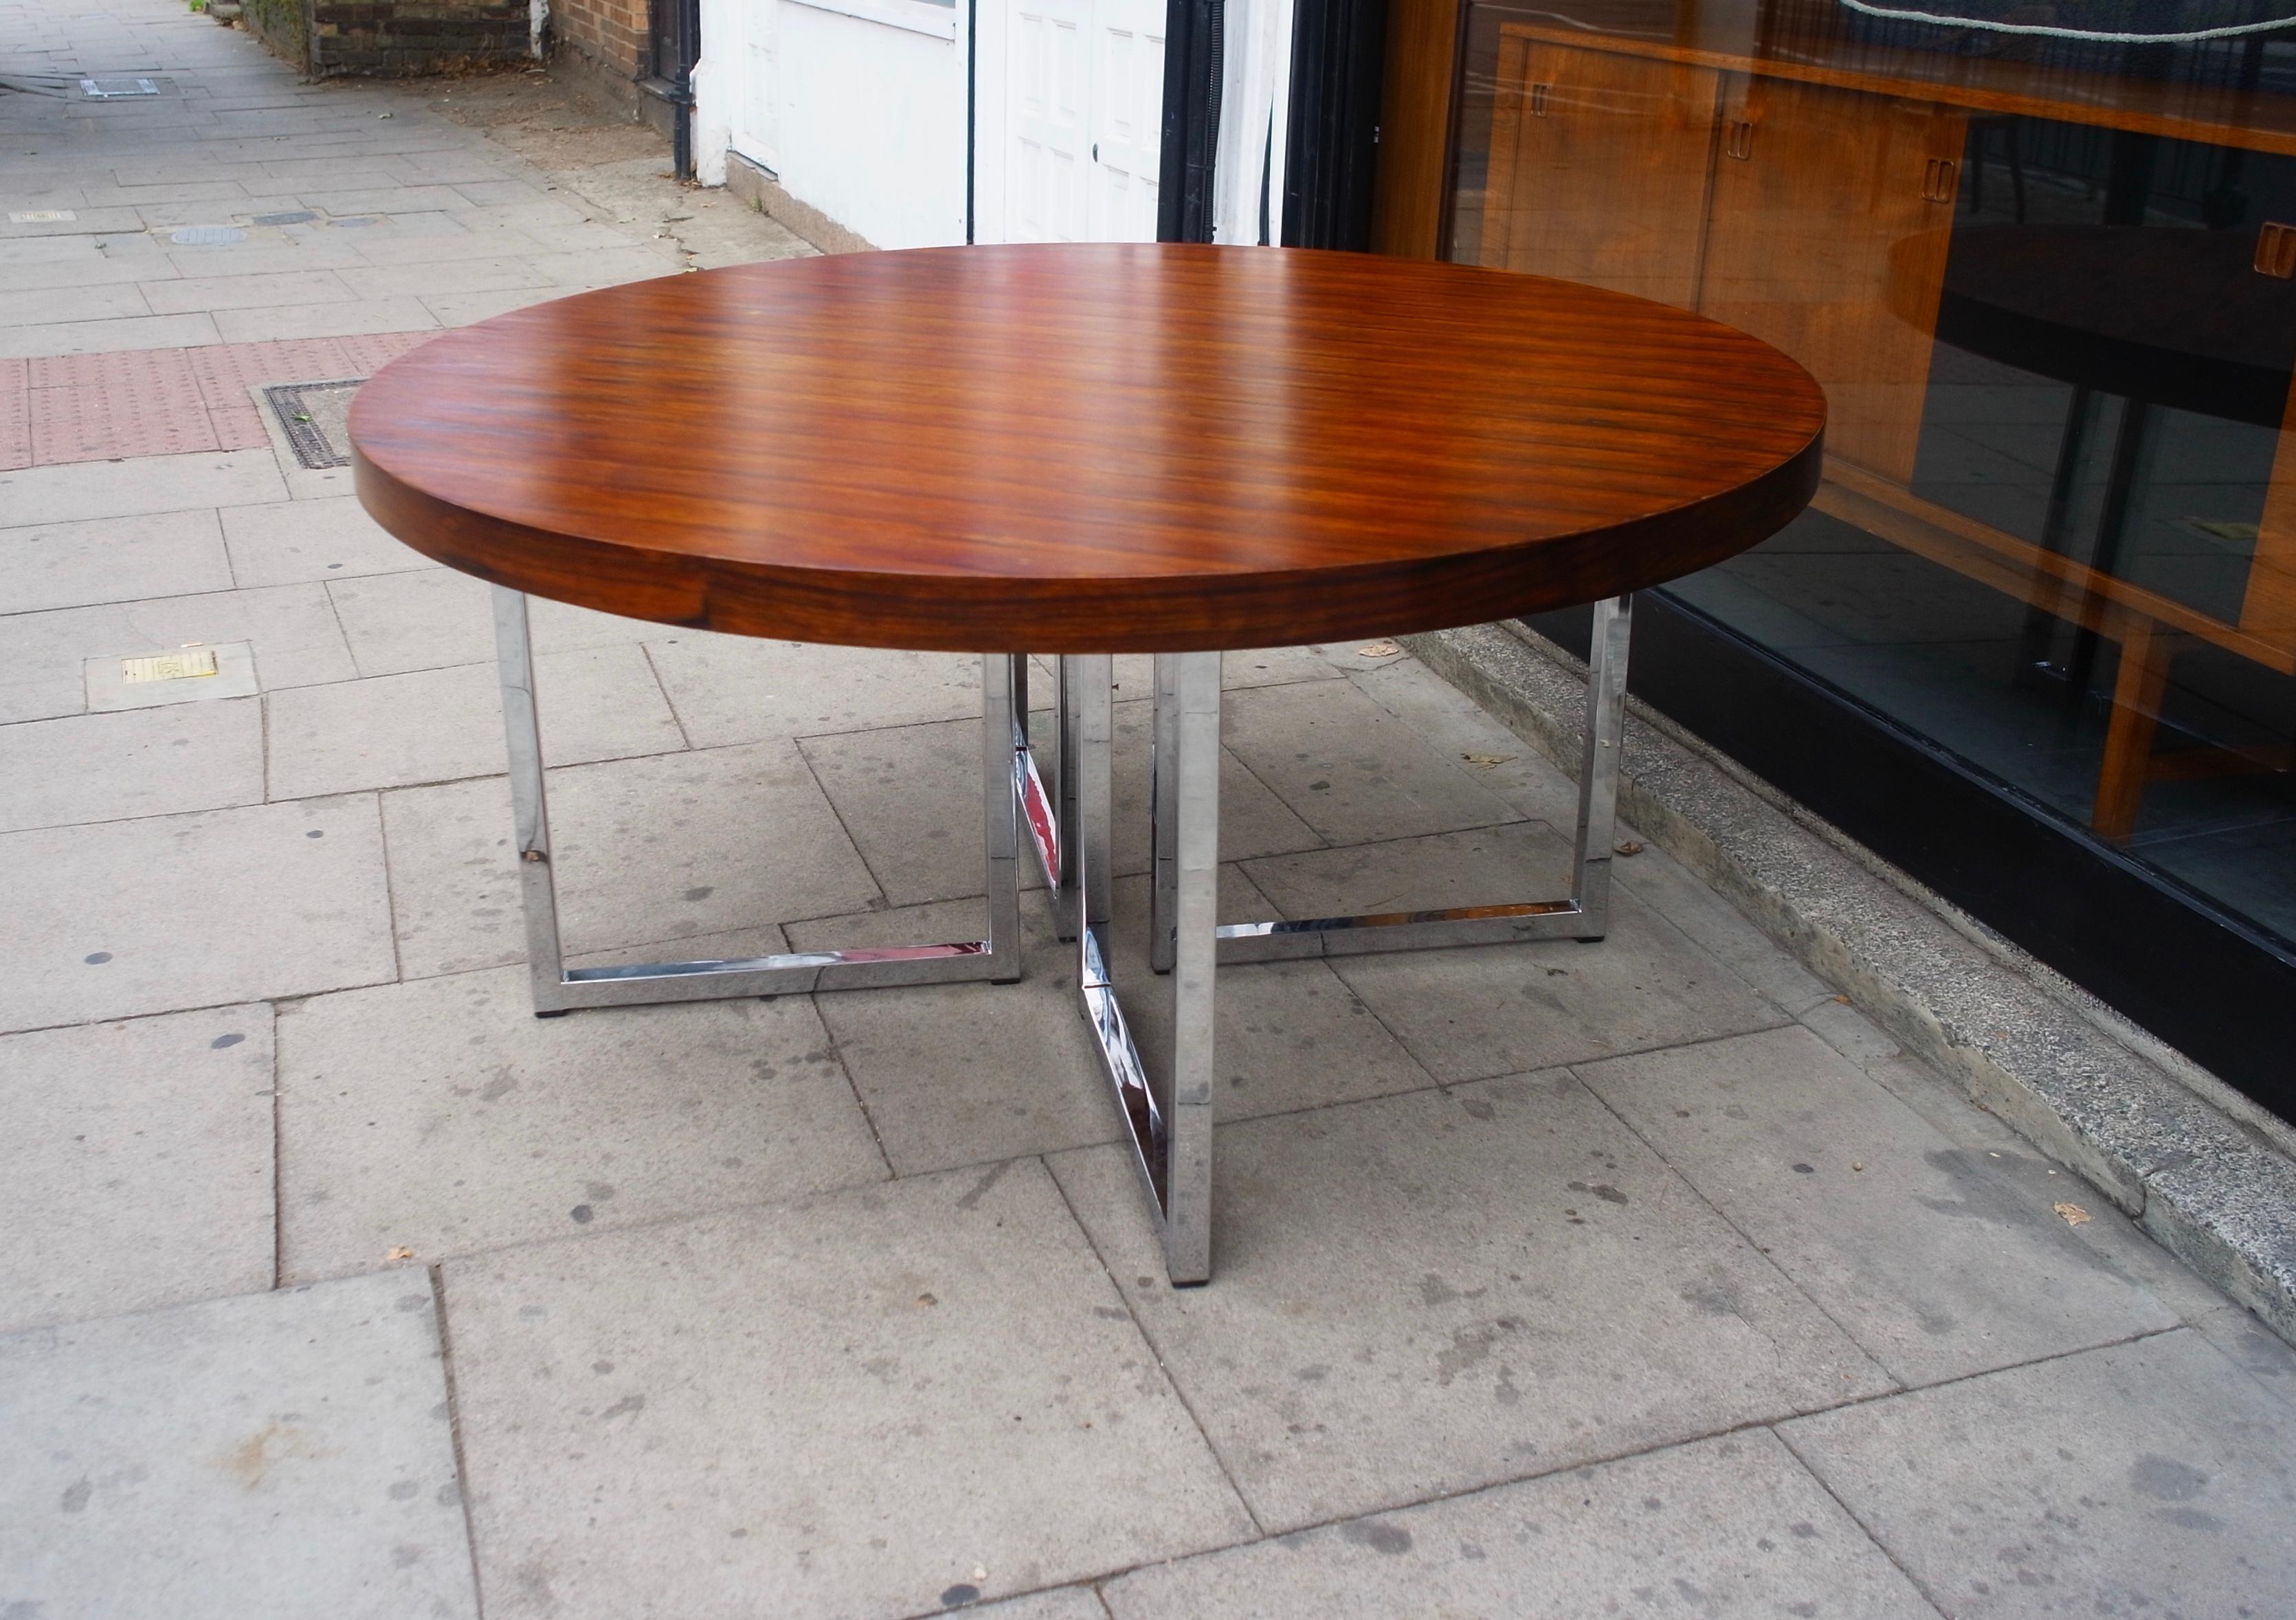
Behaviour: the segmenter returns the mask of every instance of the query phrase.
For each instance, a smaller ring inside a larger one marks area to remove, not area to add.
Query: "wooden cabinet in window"
[[[1826,389],[1828,453],[1901,482],[1912,478],[1946,255],[1965,128],[1961,109],[1779,78],[1731,74],[1725,86],[1698,309],[1766,340],[1806,366]]]
[[[1487,266],[1587,283],[1687,308],[1694,302],[1719,75],[1707,68],[1555,44],[1511,30],[1501,40],[1480,258]]]

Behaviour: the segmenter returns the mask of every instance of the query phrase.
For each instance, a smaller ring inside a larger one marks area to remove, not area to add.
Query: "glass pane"
[[[2115,846],[2290,942],[2296,931],[2296,444],[2289,391],[2296,341],[2296,24],[2210,38],[2118,43],[2065,37],[2087,26],[2190,33],[2296,16],[2272,0],[2168,0],[2141,8],[2097,1],[1938,0],[1939,22],[1880,19],[1833,0],[1564,0],[1533,6],[1468,0],[1444,246],[1455,260],[1600,284],[1698,310],[1771,341],[1809,367],[1829,394],[1826,481],[1810,512],[1760,547],[1668,588],[1674,596],[1996,777],[2048,814]],[[1964,26],[1953,18],[2058,27],[2054,36]]]

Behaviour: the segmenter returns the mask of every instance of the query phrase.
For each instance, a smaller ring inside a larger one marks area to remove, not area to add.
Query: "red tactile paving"
[[[20,358],[0,360],[0,470],[12,470],[31,465],[28,363]]]
[[[364,376],[437,333],[426,331],[330,338],[302,339],[0,361],[0,470],[73,462],[266,447],[270,441],[250,389],[260,384]]]
[[[214,430],[182,350],[133,351],[112,358],[124,363],[111,368],[113,374],[96,382],[61,386],[35,384],[30,392],[32,465],[198,452],[218,448]]]

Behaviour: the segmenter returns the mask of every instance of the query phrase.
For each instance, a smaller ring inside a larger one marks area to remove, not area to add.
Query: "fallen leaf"
[[[2076,1227],[2089,1222],[2093,1218],[2087,1211],[2077,1205],[2068,1202],[2058,1202],[2052,1206],[2054,1213],[2063,1219],[2068,1225]]]
[[[1392,640],[1382,640],[1368,644],[1357,649],[1359,656],[1369,658],[1382,658],[1396,655],[1403,650]]]
[[[1466,752],[1461,756],[1465,762],[1480,769],[1489,769],[1513,760],[1518,756],[1508,754]]]
[[[390,1261],[402,1261],[410,1260],[414,1257],[414,1252],[411,1247],[395,1246],[387,1251],[386,1259]]]
[[[1833,999],[1836,1003],[1843,1005],[1849,1005],[1850,998],[1846,994],[1836,994]]]
[[[1646,846],[1640,841],[1628,840],[1614,844],[1614,854],[1622,857],[1632,857],[1642,852]]]

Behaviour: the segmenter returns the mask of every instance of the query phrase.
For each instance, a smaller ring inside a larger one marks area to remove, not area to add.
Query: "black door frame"
[[[1212,240],[1217,208],[1213,185],[1222,95],[1225,0],[1168,0],[1158,208],[1158,241],[1208,243]]]

